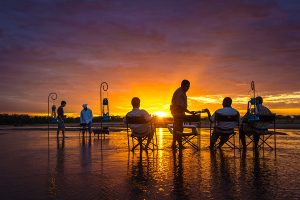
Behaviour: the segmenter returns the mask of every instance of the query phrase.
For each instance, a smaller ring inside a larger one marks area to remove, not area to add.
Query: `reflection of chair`
[[[200,135],[197,129],[199,127],[200,121],[200,115],[185,115],[183,118],[184,126],[183,124],[184,131],[178,135],[182,138],[182,145],[188,144],[194,148],[195,150],[199,150],[200,148]],[[172,135],[173,133],[173,124],[169,124],[168,127],[168,128]],[[186,129],[190,129],[190,131],[186,133]],[[197,124],[191,124],[193,123],[198,123],[198,127]],[[195,143],[195,136],[197,140]]]
[[[250,127],[248,131],[246,131],[246,135],[250,140],[250,142],[246,144],[246,146],[250,145],[250,144],[255,142],[254,137],[256,136],[258,137],[258,141],[257,148],[261,148],[265,146],[263,145],[267,145],[271,150],[275,149],[276,151],[276,135],[287,135],[287,134],[279,132],[276,132],[276,115],[274,114],[270,115],[258,115],[258,118],[259,120],[255,122],[247,122],[249,127]],[[271,131],[266,128],[257,128],[260,126],[256,126],[255,128],[255,123],[263,123],[265,127],[265,124],[273,125],[272,129]],[[274,145],[274,149],[268,141],[273,135],[274,142],[273,140]],[[254,146],[255,148],[255,143]]]
[[[236,127],[230,128],[228,129],[220,128],[219,125],[229,123],[236,123],[235,127],[236,126],[240,125],[239,124],[239,115],[222,115],[218,113],[215,113],[215,121],[210,124],[214,123],[213,130],[212,129],[212,125],[210,125],[210,138],[211,144],[213,143],[215,147],[217,145],[221,147],[225,144],[230,148],[233,149],[241,149],[235,145],[235,135],[236,133],[234,129]],[[217,144],[217,141],[220,136],[220,140]]]
[[[130,140],[129,138],[131,137],[132,148],[131,149],[133,151],[138,147],[140,147],[140,150],[145,149],[146,149],[154,150],[155,146],[157,149],[157,141],[156,130],[155,125],[152,120],[150,122],[146,120],[143,116],[131,116],[133,117],[126,116],[126,122],[128,141],[128,150],[130,151]],[[129,126],[132,125],[144,125],[149,127],[148,130],[142,133],[138,133],[133,131],[132,130]],[[149,137],[152,137],[149,145],[148,148],[146,147],[146,143],[147,143]],[[151,148],[150,149],[150,144],[153,147]],[[155,136],[155,140],[154,142],[154,138]]]

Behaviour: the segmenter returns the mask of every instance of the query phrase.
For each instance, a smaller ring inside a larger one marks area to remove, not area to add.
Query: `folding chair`
[[[253,143],[253,147],[255,147],[254,142],[254,134],[258,135],[259,137],[257,148],[258,149],[263,148],[265,144],[267,146],[272,150],[275,149],[276,151],[276,135],[287,135],[286,133],[278,132],[276,132],[276,115],[274,114],[271,115],[257,115],[259,120],[256,122],[260,122],[268,124],[268,123],[273,126],[271,131],[266,128],[262,129],[256,128],[251,128],[247,133],[246,131],[246,135],[250,140],[250,142],[246,144],[246,146],[251,145],[249,144]],[[268,140],[271,139],[272,135],[274,140],[273,143],[274,147],[273,148],[269,142],[268,144]],[[252,122],[247,122],[250,123]]]
[[[183,147],[186,143],[187,144],[191,146],[196,150],[200,150],[200,135],[197,129],[199,126],[200,128],[200,119],[201,119],[200,115],[185,115],[183,118],[183,125],[184,131],[178,135],[181,137]],[[169,123],[168,128],[171,134],[174,134],[173,131],[174,124],[170,124]],[[185,132],[186,129],[191,129],[191,131],[189,132]],[[197,140],[195,143],[195,136]],[[192,123],[196,123],[197,124],[192,124]],[[177,146],[176,148],[178,148]]]
[[[218,144],[216,140],[214,146],[216,147],[216,145],[220,145],[222,138],[222,136],[227,136],[228,138],[226,142],[223,144],[230,148],[234,150],[236,149],[240,150],[240,149],[235,143],[235,136],[236,134],[235,127],[230,129],[226,129],[220,128],[217,126],[221,123],[232,122],[236,122],[236,127],[238,127],[239,123],[239,115],[224,115],[217,113],[215,113],[215,121],[211,123],[210,124],[210,141],[212,140],[212,136],[213,137],[217,137],[216,139],[217,141],[220,136],[221,138]],[[214,125],[212,128],[212,123],[214,123]],[[214,136],[213,135],[213,134],[217,134]]]
[[[147,149],[153,150],[156,148],[157,148],[157,139],[156,130],[154,122],[155,121],[154,119],[149,122],[143,117],[137,116],[132,117],[126,116],[127,138],[128,136],[128,149],[130,152],[130,136],[131,138],[132,147],[131,150],[133,151],[138,147],[140,147],[140,150],[145,149],[149,150]],[[129,125],[133,125],[133,124],[137,125],[138,124],[146,124],[144,125],[149,126],[150,129],[143,133],[138,133],[134,132],[130,129]],[[146,148],[146,144],[149,136],[150,135],[150,131],[153,131],[153,136],[149,145],[148,148]],[[152,145],[152,148],[150,148],[150,145]],[[154,140],[155,138],[155,142]]]

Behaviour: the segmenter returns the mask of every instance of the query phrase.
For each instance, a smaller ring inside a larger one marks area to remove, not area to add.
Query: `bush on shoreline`
[[[32,116],[24,114],[0,114],[0,125],[8,125],[21,126],[25,125],[42,124],[48,124],[48,117],[46,116]],[[67,123],[80,123],[80,118],[78,117],[67,117],[65,121]],[[111,116],[111,122],[122,122],[123,120],[123,118],[119,116]],[[100,122],[100,116],[96,117],[94,117],[93,120],[95,122]]]
[[[44,124],[48,124],[48,117],[46,116],[34,116],[23,114],[0,114],[0,125],[8,125],[21,126],[25,125]],[[300,116],[296,116],[290,117],[292,116],[287,116],[277,115],[277,123],[288,123],[295,124],[300,123]],[[67,117],[65,121],[65,123],[80,123],[80,118],[78,117]],[[110,122],[123,122],[123,117],[119,116],[111,116]],[[172,118],[163,118],[158,121],[158,124],[172,123]],[[93,122],[100,122],[101,117],[99,116],[93,118]],[[202,121],[207,121],[207,118],[202,118]]]

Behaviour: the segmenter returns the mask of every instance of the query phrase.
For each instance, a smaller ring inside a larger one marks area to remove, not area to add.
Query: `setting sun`
[[[160,118],[163,118],[167,116],[167,113],[166,112],[158,111],[159,112],[155,112],[154,115]]]

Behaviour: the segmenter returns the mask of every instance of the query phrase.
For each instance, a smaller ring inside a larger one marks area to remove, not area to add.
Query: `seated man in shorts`
[[[132,132],[135,136],[142,136],[140,137],[139,138],[139,142],[141,142],[141,137],[147,136],[147,142],[145,147],[147,149],[153,137],[154,133],[154,132],[151,128],[150,124],[148,123],[146,124],[129,124],[129,128],[131,128]],[[144,117],[145,120],[149,122],[152,120],[151,115],[146,111],[142,109],[140,109],[140,100],[138,97],[134,97],[131,101],[131,102],[133,109],[129,112],[128,112],[126,116],[131,117]]]

